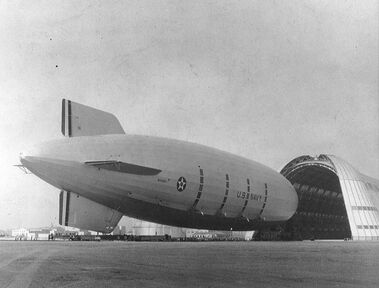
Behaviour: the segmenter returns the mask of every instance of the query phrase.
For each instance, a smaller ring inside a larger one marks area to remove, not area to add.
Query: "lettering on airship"
[[[178,179],[177,184],[177,190],[180,192],[184,191],[184,190],[186,187],[186,179],[182,176]]]
[[[261,201],[262,197],[262,196],[257,194],[240,191],[237,191],[237,198],[245,199],[249,199],[249,197],[251,201],[252,200]]]

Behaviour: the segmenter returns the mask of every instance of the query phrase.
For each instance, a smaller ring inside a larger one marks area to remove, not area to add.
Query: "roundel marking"
[[[177,184],[177,190],[180,192],[184,191],[186,187],[186,179],[182,176],[178,179]]]

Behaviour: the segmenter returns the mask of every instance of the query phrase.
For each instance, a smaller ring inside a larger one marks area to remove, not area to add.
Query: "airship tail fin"
[[[111,134],[125,134],[125,133],[119,121],[113,114],[80,104],[66,99],[62,99],[62,115],[61,130],[63,135],[68,137],[89,136]]]
[[[83,197],[73,192],[61,191],[59,198],[59,224],[61,225],[100,232],[105,233],[109,233],[113,231],[123,215],[122,213]]]

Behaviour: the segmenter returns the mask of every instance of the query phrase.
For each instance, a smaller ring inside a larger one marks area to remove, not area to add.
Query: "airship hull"
[[[297,195],[292,186],[285,178],[275,171],[259,163],[212,148],[197,144],[163,138],[133,135],[100,135],[68,138],[42,143],[21,158],[21,162],[37,176],[61,190],[72,192],[85,198],[120,212],[124,215],[158,223],[183,227],[224,230],[251,230],[288,220],[295,213],[297,206]]]

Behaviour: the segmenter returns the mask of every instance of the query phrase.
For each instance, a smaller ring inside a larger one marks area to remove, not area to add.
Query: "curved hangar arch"
[[[292,183],[298,193],[299,201],[298,209],[294,216],[286,223],[285,232],[291,239],[339,239],[350,238],[354,240],[379,240],[379,180],[363,175],[342,159],[332,155],[321,155],[317,157],[307,156],[300,156],[288,163],[280,172],[284,176]]]

